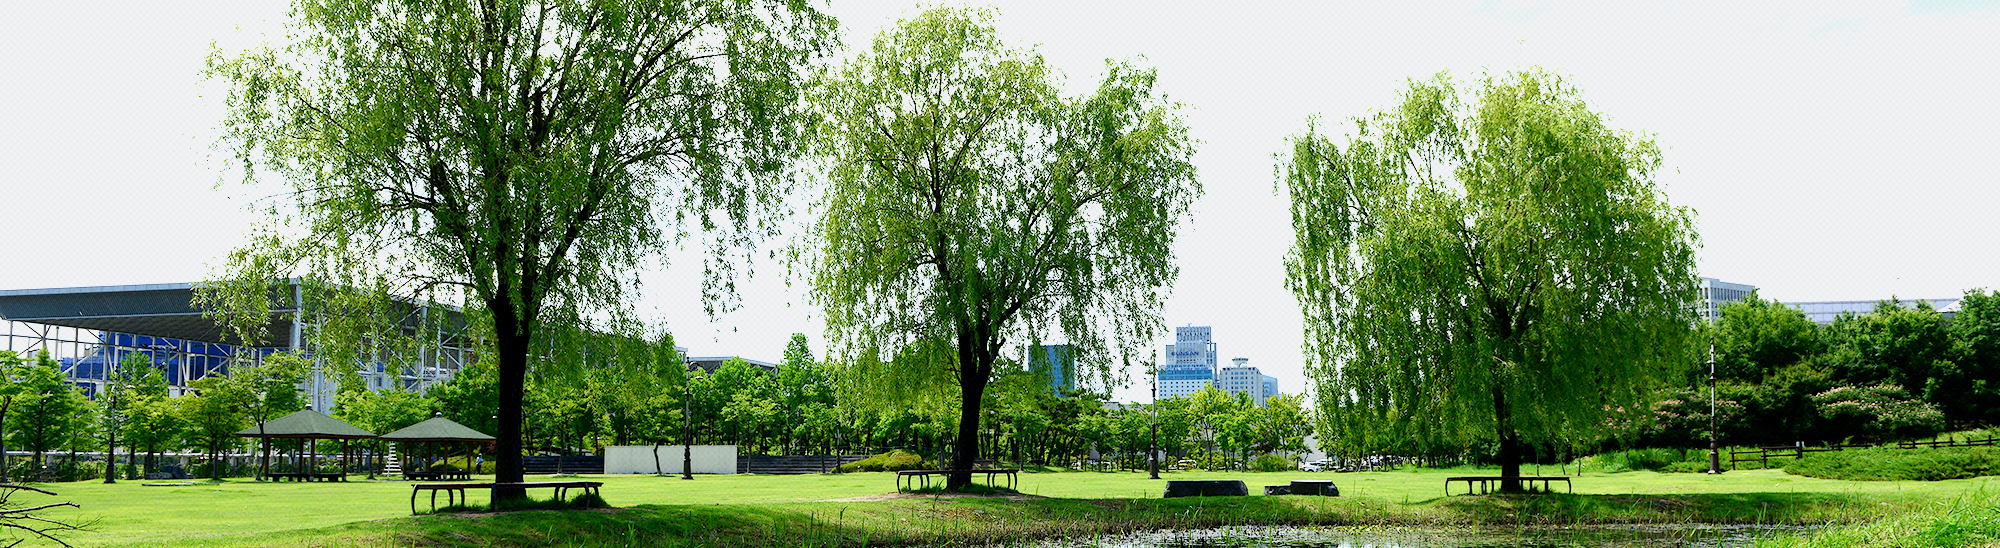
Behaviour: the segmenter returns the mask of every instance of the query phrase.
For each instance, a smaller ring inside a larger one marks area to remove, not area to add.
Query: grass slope
[[[1785,466],[1787,473],[1820,478],[1867,481],[1925,481],[1969,478],[2000,473],[2000,446],[1902,449],[1892,447],[1882,448],[1852,449],[1843,451],[1814,453]]]

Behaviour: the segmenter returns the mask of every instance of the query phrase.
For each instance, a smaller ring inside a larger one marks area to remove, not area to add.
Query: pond
[[[1086,539],[1067,539],[1023,545],[1030,548],[1213,548],[1217,547],[1272,548],[1677,548],[1681,547],[1738,548],[1751,546],[1758,538],[1797,535],[1810,529],[1793,526],[1726,525],[1680,525],[1636,525],[1519,529],[1391,529],[1343,527],[1231,527],[1204,530],[1166,531]]]

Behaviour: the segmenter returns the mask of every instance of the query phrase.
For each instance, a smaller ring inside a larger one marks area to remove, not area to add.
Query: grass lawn
[[[605,482],[602,498],[624,510],[609,512],[520,512],[497,515],[409,515],[410,486],[404,482],[358,480],[345,483],[265,483],[230,481],[217,485],[146,487],[137,481],[42,484],[60,497],[20,492],[16,504],[69,499],[83,508],[48,510],[47,517],[92,522],[92,531],[68,537],[77,546],[260,545],[379,546],[593,544],[657,545],[806,544],[1024,538],[1239,523],[1437,525],[1524,523],[1728,521],[1853,522],[1902,514],[1988,486],[1992,478],[1927,482],[1857,482],[1793,476],[1777,470],[1739,471],[1716,476],[1646,472],[1586,474],[1573,480],[1577,496],[1443,497],[1443,478],[1458,475],[1494,475],[1497,470],[1468,468],[1356,473],[1163,472],[1164,479],[1241,479],[1253,489],[1294,479],[1332,479],[1342,489],[1342,498],[1266,497],[1160,500],[1163,484],[1139,472],[1022,473],[1019,492],[1049,498],[1017,502],[1000,499],[928,499],[852,502],[832,501],[893,492],[893,473],[789,476],[698,476],[691,482],[672,477],[610,475],[587,478]],[[474,503],[484,503],[484,493],[474,491]]]

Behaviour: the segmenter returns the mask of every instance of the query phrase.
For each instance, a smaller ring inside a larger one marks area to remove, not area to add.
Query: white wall
[[[680,474],[684,465],[684,451],[682,445],[664,445],[660,446],[608,446],[604,448],[606,474]],[[733,445],[702,445],[692,447],[691,456],[692,474],[737,474],[737,447]],[[655,469],[654,448],[658,447],[658,466],[665,471]]]

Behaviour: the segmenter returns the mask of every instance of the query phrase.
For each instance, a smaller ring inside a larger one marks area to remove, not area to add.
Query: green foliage
[[[434,410],[443,414],[446,418],[479,432],[492,434],[499,432],[495,418],[498,412],[499,400],[497,373],[490,358],[483,356],[473,363],[462,368],[446,382],[431,387],[426,394],[435,404]]]
[[[1252,471],[1265,472],[1282,472],[1295,470],[1297,466],[1297,461],[1287,456],[1275,454],[1263,454],[1253,460],[1249,467]]]
[[[40,464],[44,453],[64,446],[81,426],[76,420],[89,403],[69,384],[58,363],[45,350],[37,353],[34,363],[17,369],[20,392],[6,418],[7,435],[11,445],[34,454],[32,462]]]
[[[1798,309],[1760,298],[1754,293],[1742,299],[1723,304],[1720,308],[1715,330],[1718,378],[1743,382],[1758,382],[1777,369],[1805,361],[1822,351],[1817,326]]]
[[[810,269],[814,300],[824,307],[834,356],[853,361],[875,360],[928,341],[948,341],[951,357],[931,362],[957,376],[958,414],[954,467],[969,468],[977,454],[984,393],[1010,340],[1037,346],[1043,334],[1060,333],[1075,350],[1073,359],[1108,381],[1117,357],[1150,356],[1150,334],[1159,328],[1157,289],[1168,285],[1176,271],[1171,259],[1176,227],[1200,191],[1190,161],[1195,148],[1176,106],[1154,95],[1155,74],[1130,64],[1111,62],[1095,91],[1077,99],[1060,96],[1059,77],[1037,55],[1003,46],[987,11],[934,7],[884,32],[846,64],[822,71],[812,102],[821,121],[815,131],[815,149],[826,160],[819,219],[800,253]]]
[[[1820,478],[1859,481],[1931,481],[2000,475],[2000,447],[1982,446],[1978,447],[1945,447],[1906,449],[1891,447],[1866,448],[1814,453],[1783,466],[1786,473]]]
[[[1687,472],[1706,471],[1706,450],[1692,450],[1680,448],[1650,448],[1612,451],[1587,456],[1576,459],[1573,464],[1581,471],[1590,472],[1613,473],[1636,471],[1654,471]]]
[[[1812,396],[1813,401],[1818,404],[1820,415],[1830,423],[1832,431],[1849,433],[1856,438],[1878,442],[1929,436],[1942,431],[1945,426],[1943,414],[1930,404],[1911,398],[1901,389],[1892,385],[1840,386]]]
[[[1935,362],[1939,367],[1932,372],[1923,389],[1924,398],[1940,407],[1951,421],[1958,424],[2000,424],[2000,291],[1988,292],[1975,290],[1966,292],[1962,300],[1957,303],[1959,310],[1947,326],[1952,345],[1946,361]]]
[[[334,416],[361,429],[381,435],[407,427],[432,417],[433,401],[421,394],[392,389],[344,391],[336,394]]]
[[[838,469],[842,472],[876,472],[910,470],[935,469],[935,463],[927,460],[922,456],[910,451],[902,449],[896,449],[885,453],[872,456],[866,459],[841,465]]]
[[[1904,308],[1897,299],[1879,302],[1872,313],[1859,316],[1845,315],[1827,327],[1832,347],[1824,359],[1837,377],[1855,385],[1894,384],[1910,394],[1922,394],[1931,370],[1946,356],[1948,341],[1942,318],[1923,300],[1914,308]]]
[[[1894,516],[1853,527],[1825,528],[1803,536],[1777,535],[1758,539],[1752,548],[1961,548],[1977,546],[1992,546],[2000,542],[2000,498],[1981,490],[1942,500],[1927,501],[1921,508],[1903,515]]]
[[[1584,446],[1600,440],[1615,409],[1641,408],[1666,379],[1677,379],[1693,363],[1690,302],[1695,294],[1693,211],[1670,205],[1652,179],[1660,165],[1659,150],[1647,135],[1614,130],[1559,75],[1533,70],[1482,79],[1467,102],[1446,75],[1410,83],[1399,104],[1354,123],[1354,131],[1340,143],[1314,125],[1290,140],[1292,151],[1280,160],[1280,179],[1290,196],[1296,241],[1286,259],[1287,283],[1304,312],[1309,365],[1329,431],[1321,435],[1340,452],[1372,453],[1402,449],[1453,451],[1478,443],[1497,442],[1503,468],[1513,473],[1528,446]]]
[[[803,141],[799,104],[808,63],[830,51],[836,40],[836,23],[804,3],[743,0],[679,4],[635,0],[410,4],[380,0],[296,0],[289,44],[209,57],[207,75],[230,85],[222,146],[241,163],[246,183],[276,173],[288,184],[247,246],[229,255],[218,281],[203,285],[203,300],[225,317],[263,323],[276,281],[297,276],[325,291],[329,337],[364,343],[402,310],[397,298],[426,303],[463,303],[468,321],[490,335],[498,382],[498,448],[507,464],[518,457],[531,345],[550,345],[557,334],[589,332],[588,317],[623,315],[644,259],[678,241],[683,222],[697,225],[719,260],[709,262],[703,294],[708,307],[731,305],[735,262],[721,256],[776,231],[792,160]],[[362,352],[380,347],[322,345],[329,353]],[[502,480],[519,481],[518,469],[503,465]]]

